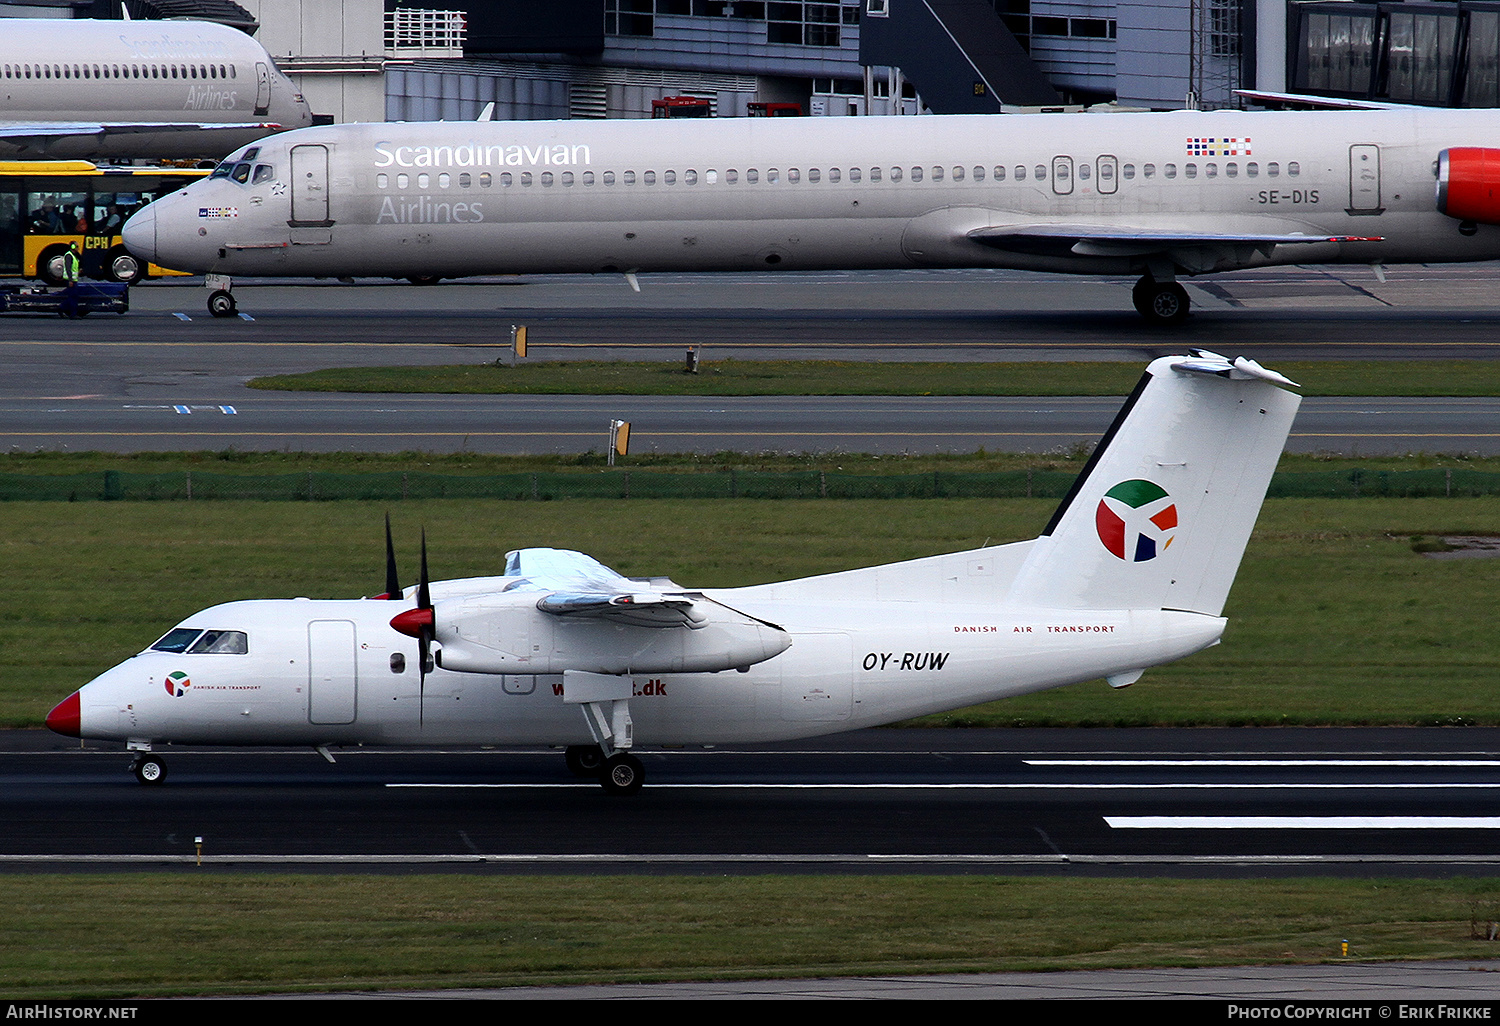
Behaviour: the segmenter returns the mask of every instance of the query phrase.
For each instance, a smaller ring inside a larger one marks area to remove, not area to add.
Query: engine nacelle
[[[1490,224],[1500,224],[1500,149],[1473,147],[1454,147],[1443,151],[1439,154],[1436,205],[1440,212],[1459,220]]]
[[[784,631],[716,603],[702,601],[702,616],[697,626],[648,627],[589,617],[561,617],[538,611],[536,591],[464,597],[435,604],[435,640],[442,646],[436,657],[437,665],[449,671],[496,674],[553,674],[573,670],[610,674],[635,673],[713,672],[747,667],[778,655],[790,645],[790,637]]]

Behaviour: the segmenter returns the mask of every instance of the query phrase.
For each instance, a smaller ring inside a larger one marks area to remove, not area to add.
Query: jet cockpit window
[[[230,161],[226,160],[218,165],[210,175],[210,179],[228,178],[235,165]]]
[[[264,182],[272,180],[275,176],[274,168],[270,165],[264,164],[257,164],[254,168],[251,184],[260,184]]]
[[[248,654],[247,635],[242,631],[208,630],[195,642],[187,650],[189,654]]]
[[[174,628],[153,645],[150,650],[174,653],[183,653],[191,643],[203,633],[201,629],[191,628]]]
[[[230,178],[235,182],[243,184],[247,181],[251,173],[252,165],[248,162],[242,162],[235,165],[230,174]]]

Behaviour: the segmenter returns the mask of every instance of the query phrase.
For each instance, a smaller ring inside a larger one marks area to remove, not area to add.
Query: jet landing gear
[[[1132,299],[1136,310],[1149,321],[1158,325],[1176,325],[1182,323],[1188,315],[1190,307],[1189,297],[1181,285],[1174,280],[1159,281],[1149,275],[1145,275],[1135,285],[1132,292]]]
[[[142,753],[133,760],[130,766],[130,771],[142,785],[156,785],[162,783],[165,779],[167,771],[163,760],[159,756]]]
[[[232,279],[226,275],[206,275],[205,284],[211,291],[207,301],[207,307],[212,316],[219,318],[234,317],[237,312],[237,306],[232,293]]]
[[[613,795],[629,795],[639,791],[644,782],[644,768],[640,760],[627,751],[617,750],[607,757],[599,745],[573,745],[565,748],[565,759],[569,770],[576,776],[597,779],[606,792]]]

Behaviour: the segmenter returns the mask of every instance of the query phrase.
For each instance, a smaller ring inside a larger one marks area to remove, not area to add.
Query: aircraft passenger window
[[[776,184],[779,180],[779,170],[776,168],[769,168],[766,173],[766,180],[767,184]]]
[[[248,654],[247,636],[244,632],[236,631],[208,630],[187,650],[189,654]]]
[[[551,187],[554,183],[554,176],[552,172],[548,171],[549,172],[542,172],[540,176],[540,183],[545,187]]]
[[[1163,173],[1165,178],[1170,179],[1176,179],[1177,171],[1176,165],[1172,163],[1168,163],[1164,167]]]
[[[229,67],[229,77],[232,79],[237,77],[236,66],[231,64]]]
[[[1020,181],[1026,180],[1027,174],[1027,170],[1025,166],[1017,165],[1014,171],[1015,180]]]
[[[612,171],[604,171],[601,176],[602,184],[609,186],[615,184],[615,173]]]
[[[438,186],[444,189],[449,188],[451,183],[451,176],[445,172],[438,175]]]
[[[560,176],[561,183],[565,186],[573,186],[575,179],[573,172],[562,172]]]
[[[252,167],[251,163],[244,162],[236,164],[230,175],[231,179],[238,183],[243,184],[248,180]]]
[[[1091,176],[1091,168],[1089,164],[1085,163],[1080,163],[1077,169],[1077,176],[1079,180],[1089,180]]]
[[[1298,162],[1289,162],[1287,166],[1287,172],[1289,176],[1295,177],[1299,175],[1300,171],[1300,166]]]
[[[973,169],[973,180],[977,182],[982,182],[985,178],[985,170],[983,166],[976,165]]]
[[[403,190],[409,187],[410,177],[404,173],[399,173],[396,178],[397,188]]]
[[[910,171],[910,180],[913,182],[919,182],[923,180],[924,174],[923,168],[919,166],[913,166]]]
[[[704,178],[705,184],[716,184],[718,180],[718,171],[711,169],[704,172]]]
[[[882,169],[878,167],[871,167],[869,173],[869,182],[878,182],[882,180]]]
[[[378,189],[384,189],[388,188],[389,182],[389,178],[387,174],[383,173],[378,173],[376,176],[376,185]]]
[[[890,180],[893,182],[899,182],[902,178],[902,169],[898,167],[894,167],[890,169]]]
[[[149,650],[173,653],[182,653],[202,633],[201,629],[191,628],[174,628],[151,646]]]
[[[696,170],[690,169],[684,172],[684,183],[688,185],[695,185],[698,181],[698,175]]]
[[[529,187],[532,183],[532,172],[520,172],[520,184],[524,187]]]
[[[1218,168],[1216,163],[1210,162],[1205,165],[1205,171],[1206,177],[1211,178],[1217,177]]]
[[[793,168],[787,170],[787,179],[789,183],[797,183],[800,179],[800,173],[799,169]]]
[[[1135,165],[1126,163],[1122,168],[1122,175],[1125,180],[1133,180],[1135,176]]]
[[[1007,169],[1002,165],[996,165],[993,170],[993,176],[995,181],[1006,181]]]
[[[1272,162],[1267,165],[1267,173],[1269,177],[1279,177],[1279,164],[1276,162]]]
[[[960,166],[953,167],[952,176],[952,181],[963,181],[965,176],[965,169]],[[936,171],[942,169],[934,169]]]
[[[472,184],[472,174],[465,172],[459,175],[458,182],[460,188],[465,189],[471,188]]]
[[[391,672],[397,674],[404,673],[406,664],[404,653],[396,652],[390,656],[389,664]]]
[[[1246,171],[1247,177],[1253,178],[1258,176],[1259,167],[1257,162],[1249,162],[1246,166]]]
[[[1034,171],[1036,180],[1041,181],[1046,179],[1046,166],[1040,164],[1035,166]]]
[[[636,173],[632,170],[623,171],[623,176],[622,180],[624,185],[634,185],[636,180]]]
[[[274,178],[274,170],[271,165],[259,164],[255,166],[251,182],[252,185],[268,181]]]
[[[840,183],[842,177],[840,168],[831,168],[828,172],[828,179],[830,183]]]
[[[814,168],[807,171],[809,183],[818,183],[821,179],[821,170]]]
[[[859,183],[862,179],[862,169],[858,168],[850,168],[849,179],[852,183]]]
[[[424,172],[418,174],[416,180],[417,187],[423,189],[430,188],[431,178],[428,173]]]
[[[944,177],[944,169],[940,166],[934,166],[931,170],[931,177],[934,182],[942,181]]]
[[[752,168],[746,170],[746,180],[747,184],[756,184],[758,181],[758,169]]]
[[[1227,177],[1233,178],[1238,176],[1238,165],[1234,161],[1226,164],[1225,169],[1225,173]]]
[[[654,170],[647,170],[642,173],[642,184],[649,186],[656,184],[656,174]]]
[[[1154,164],[1148,163],[1143,166],[1143,174],[1147,179],[1154,177],[1156,169]]]
[[[668,170],[663,172],[662,178],[664,184],[669,185],[676,184],[676,172],[673,170]]]

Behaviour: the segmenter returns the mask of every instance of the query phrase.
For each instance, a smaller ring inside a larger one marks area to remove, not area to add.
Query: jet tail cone
[[[72,737],[81,737],[81,709],[79,692],[75,692],[55,707],[46,718],[46,726],[53,731],[62,735]]]

